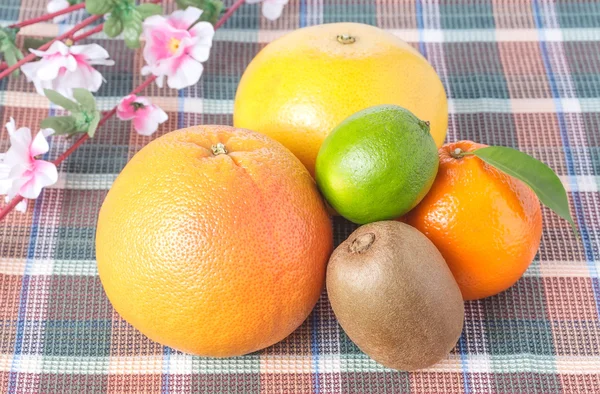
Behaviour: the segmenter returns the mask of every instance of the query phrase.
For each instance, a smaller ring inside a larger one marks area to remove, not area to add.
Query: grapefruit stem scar
[[[345,45],[354,43],[356,41],[356,37],[354,37],[348,34],[339,34],[341,35],[337,35],[337,41],[340,43]]]
[[[223,154],[227,154],[228,152],[224,144],[220,143],[218,143],[216,144],[211,146],[211,150],[213,154],[215,156]]]

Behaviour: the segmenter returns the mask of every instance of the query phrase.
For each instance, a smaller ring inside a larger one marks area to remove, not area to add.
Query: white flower
[[[163,78],[167,76],[167,83],[170,88],[181,89],[196,84],[199,80],[203,72],[202,62],[208,60],[214,34],[213,24],[206,22],[195,23],[203,12],[199,9],[191,6],[184,10],[177,10],[167,17],[158,15],[152,16],[146,19],[143,24],[143,36],[146,42],[143,53],[147,65],[142,68],[142,75],[152,74],[158,77],[156,82],[159,87],[163,87]]]
[[[10,171],[10,167],[3,163],[5,154],[0,154],[0,195],[5,195],[3,194],[8,194],[8,190],[12,187],[12,181],[9,177]],[[16,205],[15,209],[21,212],[25,212],[27,208],[27,200],[24,199]],[[5,198],[5,202],[8,203],[11,199],[6,195]]]
[[[42,129],[33,139],[30,129],[25,127],[16,129],[14,119],[10,117],[10,121],[6,125],[10,138],[11,145],[7,152],[2,155],[0,162],[0,194],[6,194],[6,202],[19,195],[25,198],[36,199],[41,192],[42,188],[56,183],[58,179],[56,166],[52,163],[36,158],[50,150],[46,138],[54,132],[52,129]],[[26,209],[26,204],[21,203],[16,208],[22,210]]]
[[[72,5],[66,0],[50,0],[47,5],[47,11],[49,14],[64,10]],[[68,15],[69,14],[64,14],[53,18],[53,22],[55,23],[59,23],[67,19]]]
[[[93,92],[98,91],[103,81],[101,73],[94,69],[92,65],[114,65],[114,61],[108,59],[109,55],[107,51],[98,44],[68,46],[59,41],[55,41],[47,51],[41,51],[30,48],[30,51],[40,57],[39,61],[27,63],[21,66],[21,69],[29,81],[33,81],[39,94],[44,95],[43,89],[51,89],[57,91],[67,97],[72,98],[72,88],[83,88]]]
[[[262,13],[264,17],[272,21],[276,20],[281,16],[284,6],[288,4],[289,0],[246,0],[246,3],[253,4],[262,2]]]

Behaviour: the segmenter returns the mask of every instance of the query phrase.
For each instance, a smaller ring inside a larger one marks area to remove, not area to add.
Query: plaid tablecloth
[[[354,21],[380,26],[409,41],[427,57],[441,76],[450,98],[449,140],[470,139],[488,144],[514,146],[546,162],[558,172],[570,195],[571,207],[582,235],[576,240],[568,225],[544,208],[544,233],[539,253],[530,269],[514,287],[498,296],[466,304],[466,324],[458,345],[445,361],[427,370],[409,373],[384,369],[360,352],[340,329],[324,294],[307,322],[285,341],[256,354],[231,359],[212,359],[190,356],[153,343],[118,317],[105,296],[97,274],[94,249],[95,218],[109,187],[128,160],[152,139],[135,134],[129,123],[112,120],[60,167],[60,182],[42,193],[25,214],[13,213],[0,224],[0,393],[138,393],[142,392],[261,393],[600,393],[600,3],[595,1],[457,0],[290,0],[282,19],[272,23],[260,17],[258,6],[243,6],[218,34],[201,83],[179,92],[153,86],[145,92],[168,112],[170,120],[160,133],[199,123],[231,124],[234,93],[244,68],[264,45],[284,33],[303,26],[340,21]],[[117,66],[100,68],[108,81],[98,94],[100,105],[107,110],[141,81],[142,52],[127,49],[122,42],[100,36],[95,40],[108,49]],[[0,81],[0,116],[3,125],[11,117],[37,131],[40,120],[56,110],[21,77]],[[2,25],[43,14],[45,0],[3,0],[0,12]],[[51,36],[64,31],[86,16],[82,10],[61,25],[45,23],[22,29],[21,36]],[[336,244],[343,240],[355,227],[341,219],[334,220]],[[54,158],[72,142],[55,136],[47,158]],[[8,147],[6,131],[0,132],[0,152]]]

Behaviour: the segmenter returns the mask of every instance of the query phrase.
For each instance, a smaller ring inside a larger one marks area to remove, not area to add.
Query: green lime
[[[361,224],[398,218],[416,206],[429,190],[436,176],[439,161],[435,142],[429,132],[429,124],[419,119],[409,111],[401,107],[393,105],[382,105],[369,108],[358,112],[346,119],[335,128],[324,141],[317,156],[315,173],[318,186],[330,205],[341,215],[353,222]]]

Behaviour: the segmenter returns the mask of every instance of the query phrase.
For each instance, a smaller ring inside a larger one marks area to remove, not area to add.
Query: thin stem
[[[85,3],[80,3],[71,6],[59,11],[52,13],[43,15],[39,17],[34,18],[19,22],[9,26],[11,28],[20,28],[31,25],[37,23],[52,19],[55,17],[59,16],[81,9],[85,8]]]
[[[37,49],[41,51],[47,50],[55,41],[61,41],[67,38],[71,38],[75,33],[93,23],[104,16],[100,15],[95,15],[87,18],[75,26],[70,30],[63,34],[53,39],[39,48]],[[29,62],[36,58],[36,56],[34,53],[30,53],[12,66],[9,67],[0,73],[0,80],[4,78],[10,74],[15,70],[19,68],[24,64]]]
[[[84,143],[89,139],[89,135],[86,134],[82,136],[70,147],[53,161],[54,164],[58,166],[74,152]],[[241,5],[245,4],[245,0],[237,0],[235,4],[230,7],[227,11],[215,25],[215,30],[221,27]],[[10,212],[14,209],[19,202],[23,200],[22,196],[18,195],[9,202],[0,212],[0,221]],[[156,80],[157,76],[150,76],[140,85],[130,93],[130,95],[139,93]],[[104,125],[110,118],[116,114],[118,105],[106,113],[100,121],[98,127]],[[73,38],[74,41],[87,37],[86,32]],[[70,37],[67,33],[73,34],[75,31],[73,33],[69,32],[65,33],[61,39]],[[76,30],[77,31],[90,24],[89,23],[84,26]],[[153,4],[160,0],[152,0]],[[51,42],[46,44],[49,48]],[[3,76],[0,73],[0,80]]]
[[[219,28],[233,15],[235,11],[245,3],[245,0],[238,0],[230,7],[229,7],[222,17],[218,20],[214,26],[215,30]]]
[[[464,151],[460,148],[456,148],[450,152],[450,156],[454,158],[455,159],[460,159],[466,156],[469,156],[474,155],[472,152]]]
[[[89,139],[89,135],[85,134],[79,138],[76,142],[52,162],[57,166],[59,165],[86,141]],[[150,76],[140,85],[130,93],[130,95],[139,93],[156,80],[157,76]],[[115,115],[117,111],[118,105],[112,109],[105,114],[99,122],[98,127],[100,127],[106,123],[111,117]]]
[[[22,196],[19,195],[17,196],[11,200],[9,202],[0,212],[0,221],[10,212],[15,208],[17,204],[23,200]]]

